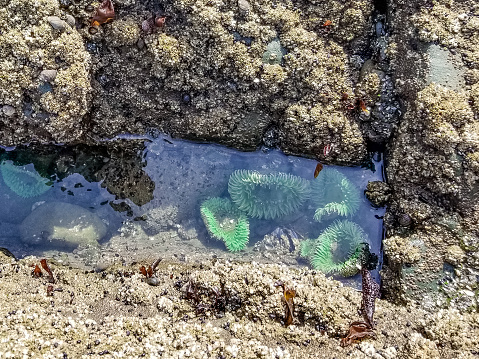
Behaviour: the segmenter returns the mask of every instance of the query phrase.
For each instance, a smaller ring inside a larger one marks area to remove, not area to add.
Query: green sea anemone
[[[272,219],[281,217],[290,214],[299,208],[309,196],[309,184],[307,180],[293,175],[279,172],[267,174],[262,174],[256,171],[244,170],[237,170],[231,174],[229,179],[228,188],[229,193],[234,203],[249,216],[256,218]]]
[[[229,199],[213,197],[204,201],[201,206],[200,211],[206,227],[211,236],[219,240],[224,241],[228,250],[233,252],[243,250],[248,242],[249,238],[249,222],[247,218],[243,213],[239,211]]]
[[[51,187],[49,180],[41,176],[34,170],[29,169],[25,166],[15,166],[12,161],[5,161],[1,163],[0,167],[4,182],[8,187],[20,197],[27,198],[38,196],[48,191]]]
[[[323,233],[316,239],[303,241],[301,248],[301,256],[308,258],[312,266],[317,270],[319,270],[326,274],[338,274],[344,277],[348,277],[357,274],[359,270],[357,265],[362,263],[363,249],[368,248],[366,235],[359,225],[351,221],[344,220],[337,221],[325,229]]]
[[[336,216],[352,216],[358,211],[360,203],[360,193],[356,186],[351,183],[345,176],[336,170],[332,169],[323,169],[315,180],[312,181],[311,188],[311,199],[318,207],[315,212],[314,219],[320,221],[326,217],[333,218]]]

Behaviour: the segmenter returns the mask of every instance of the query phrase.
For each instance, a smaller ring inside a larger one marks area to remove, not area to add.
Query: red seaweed
[[[34,268],[33,272],[32,270],[32,275],[37,278],[42,277],[42,272],[39,266],[37,265],[35,265]]]
[[[283,282],[279,281],[275,283],[275,286],[281,287],[283,290],[283,295],[282,300],[285,305],[285,320],[284,322],[286,327],[293,323],[294,304],[293,299],[296,295],[296,293],[294,289],[287,288]]]
[[[46,259],[42,259],[40,262],[42,267],[49,275],[49,280],[51,283],[55,283],[55,280],[52,272],[50,268],[47,263]]]
[[[376,335],[371,327],[366,322],[358,321],[353,321],[350,325],[347,337],[341,339],[341,343],[340,343],[342,347],[348,346],[359,341],[363,339],[370,338],[375,338]]]
[[[108,22],[114,19],[115,17],[115,13],[113,4],[111,0],[104,0],[99,6],[97,9],[95,14],[92,19],[91,24],[91,25],[96,27]]]
[[[321,163],[317,163],[314,173],[314,178],[318,178],[317,177],[322,169],[323,169],[323,165]]]

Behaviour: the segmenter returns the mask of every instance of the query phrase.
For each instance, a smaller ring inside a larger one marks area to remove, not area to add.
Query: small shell
[[[188,104],[191,102],[191,97],[188,93],[184,93],[182,96],[182,99],[183,103]]]
[[[403,227],[409,227],[412,223],[412,218],[407,214],[404,213],[400,215],[398,219],[399,225]]]
[[[154,18],[152,17],[143,21],[141,26],[142,30],[148,34],[150,34],[154,31],[155,27]]]
[[[246,0],[238,0],[238,7],[240,11],[240,13],[244,14],[248,14],[250,11],[251,7],[250,3]]]
[[[66,17],[66,22],[69,26],[73,28],[74,26],[75,28],[75,24],[76,22],[75,17],[71,16],[73,15],[67,14]]]

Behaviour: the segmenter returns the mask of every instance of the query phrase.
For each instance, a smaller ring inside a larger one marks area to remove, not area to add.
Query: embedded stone
[[[55,16],[51,16],[47,17],[47,20],[52,27],[56,30],[62,31],[65,30],[66,26],[66,22],[60,19],[59,17]]]
[[[4,105],[2,108],[3,113],[7,116],[9,117],[14,115],[15,111],[15,108],[12,106],[8,105]]]
[[[54,81],[57,75],[57,70],[44,70],[40,72],[39,78],[41,81],[50,82]]]
[[[76,21],[75,19],[72,15],[68,14],[66,16],[66,22],[69,26],[73,28],[75,25]]]

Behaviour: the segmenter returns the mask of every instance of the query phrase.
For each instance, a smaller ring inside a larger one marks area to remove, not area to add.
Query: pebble
[[[66,22],[69,26],[73,28],[75,26],[76,22],[75,18],[72,15],[68,14],[66,16]]]
[[[182,95],[182,99],[183,103],[188,104],[189,104],[191,100],[191,96],[188,94],[186,93]]]
[[[468,296],[473,297],[475,296],[475,293],[469,290],[464,290],[463,293]]]
[[[66,26],[66,22],[60,19],[59,17],[55,16],[49,16],[48,15],[47,20],[54,29],[57,30],[61,31],[65,30]]]
[[[240,12],[245,14],[249,13],[251,7],[248,1],[246,0],[238,0],[238,5]]]
[[[8,105],[4,105],[2,108],[3,113],[7,116],[9,117],[15,114],[15,108],[12,106]]]
[[[160,283],[159,279],[156,277],[150,277],[146,279],[147,284],[148,284],[152,286],[158,286]]]
[[[50,82],[54,81],[57,75],[57,70],[47,70],[49,69],[41,71],[39,78],[41,81]]]

